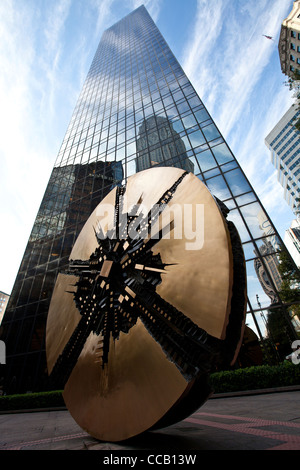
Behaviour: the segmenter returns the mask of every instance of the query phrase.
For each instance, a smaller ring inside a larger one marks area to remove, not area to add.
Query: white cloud
[[[274,42],[264,38],[262,35],[266,30],[271,35],[275,35],[279,28],[283,15],[284,10],[282,0],[273,3],[272,8],[272,15],[270,15],[269,9],[262,11],[260,15],[253,19],[250,24],[253,32],[251,41],[243,44],[245,32],[248,28],[247,24],[239,25],[237,21],[233,21],[232,28],[238,32],[238,36],[235,40],[235,44],[229,54],[225,54],[224,61],[229,64],[222,77],[222,81],[225,85],[225,92],[223,96],[222,111],[220,115],[220,124],[225,135],[229,133],[243,112],[254,88],[260,79],[269,61],[274,50]]]
[[[246,121],[247,128],[243,130],[245,124],[242,122],[237,124],[235,131],[231,134],[233,137],[231,145],[235,155],[261,201],[276,227],[279,233],[283,234],[293,216],[292,212],[283,197],[283,188],[277,180],[277,172],[271,162],[270,153],[265,143],[265,138],[282,116],[284,112],[292,102],[290,95],[287,89],[279,87],[271,93],[272,99],[266,103],[257,103],[255,110],[256,111],[250,123],[248,118]]]
[[[207,90],[211,90],[209,100],[214,101],[214,91],[216,88],[216,81],[217,77],[214,77],[212,71],[212,61],[218,40],[221,32],[225,9],[228,2],[227,0],[215,0],[213,9],[212,9],[210,0],[197,0],[197,12],[194,24],[190,38],[184,48],[182,55],[182,65],[185,72],[202,97],[207,94]]]
[[[130,0],[131,9],[133,10],[137,8],[142,5],[144,5],[148,11],[154,22],[156,22],[159,16],[162,0]]]
[[[197,14],[190,39],[185,48],[183,67],[189,77],[203,99],[208,109],[213,115],[223,134],[227,135],[232,129],[244,110],[252,91],[259,80],[274,50],[274,42],[266,39],[261,35],[266,34],[276,36],[280,29],[280,25],[290,1],[274,0],[271,6],[264,1],[251,2],[251,8],[240,8],[236,2],[232,3],[225,0],[215,0],[213,10],[211,6],[211,2],[207,0],[197,0]]]
[[[62,41],[60,41],[61,33],[65,26],[65,22],[68,16],[70,10],[71,4],[71,0],[57,0],[48,11],[48,16],[46,20],[44,33],[46,38],[46,48],[50,52],[56,51]]]
[[[103,30],[108,28],[113,23],[114,19],[114,11],[113,6],[115,2],[115,0],[103,0],[100,2],[97,0],[93,0],[92,5],[96,12],[97,16],[97,21],[95,31],[95,33],[98,37],[98,35],[102,34]]]
[[[59,0],[47,10],[47,17],[42,20],[41,23],[43,33],[42,37],[44,40],[42,49],[43,53],[37,57],[38,62],[41,67],[43,75],[43,79],[47,81],[46,85],[43,80],[42,99],[41,104],[49,113],[55,114],[55,100],[57,88],[60,82],[57,78],[64,43],[63,38],[65,29],[65,25],[69,15],[71,6],[71,0]]]
[[[0,118],[1,136],[0,143],[1,175],[0,194],[1,214],[5,229],[1,231],[0,256],[1,260],[0,283],[0,289],[9,293],[25,248],[35,215],[38,209],[51,169],[52,164],[50,150],[43,138],[45,134],[43,128],[40,103],[37,99],[43,87],[38,81],[33,71],[38,59],[36,51],[36,26],[39,13],[37,9],[32,9],[30,5],[23,5],[14,0],[5,0],[0,3],[0,41],[1,45],[0,54],[0,61],[2,69],[0,76]]]
[[[189,40],[182,55],[183,68],[192,82],[220,130],[229,144],[255,190],[279,231],[289,223],[292,213],[283,197],[283,191],[277,180],[276,173],[270,159],[269,152],[263,141],[266,136],[282,116],[292,102],[290,93],[283,83],[285,79],[280,70],[277,43],[281,23],[291,7],[291,0],[274,0],[271,4],[266,0],[259,0],[247,2],[220,0],[215,0],[213,10],[208,0],[197,0],[197,13]],[[274,41],[266,39],[263,34],[274,36]]]

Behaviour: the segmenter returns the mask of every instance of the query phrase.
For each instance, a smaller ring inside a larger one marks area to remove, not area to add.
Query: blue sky
[[[292,9],[292,0],[123,0],[0,0],[0,130],[0,200],[2,221],[0,251],[0,290],[10,293],[24,252],[31,229],[74,107],[103,31],[141,4],[146,6],[234,153],[282,237],[294,217],[283,197],[283,190],[279,184],[264,139],[292,103],[291,93],[284,84],[286,77],[281,73],[278,51],[278,41],[281,23]],[[264,38],[264,34],[273,36],[274,41]]]

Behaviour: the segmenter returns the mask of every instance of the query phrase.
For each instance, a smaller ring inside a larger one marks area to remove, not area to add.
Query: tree
[[[297,68],[293,73],[288,79],[285,83],[293,93],[293,98],[295,99],[297,107],[298,109],[300,102],[300,72]]]
[[[281,276],[283,282],[287,285],[293,290],[295,290],[294,294],[295,296],[300,295],[300,289],[299,291],[300,281],[300,272],[298,268],[293,261],[291,257],[288,253],[285,247],[281,246],[279,253],[279,262],[278,270]],[[299,298],[296,300],[300,300]]]
[[[300,198],[298,197],[296,197],[293,206],[293,210],[295,214],[297,219],[299,219],[300,217]],[[300,133],[300,129],[299,127],[299,131]]]
[[[281,247],[279,254],[279,262],[278,270],[282,280],[281,288],[279,292],[281,298],[284,303],[288,304],[288,310],[292,317],[298,317],[300,320],[300,272],[285,248]]]
[[[281,308],[269,310],[267,317],[268,337],[270,343],[277,351],[278,356],[282,361],[291,351],[291,344],[293,340],[290,333],[290,329],[285,318],[284,310]],[[270,351],[274,354],[274,351]]]

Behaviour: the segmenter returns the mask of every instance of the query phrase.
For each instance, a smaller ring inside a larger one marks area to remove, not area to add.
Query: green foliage
[[[296,131],[300,132],[300,119],[298,119],[294,125],[294,127],[298,130]]]
[[[278,366],[257,366],[229,371],[224,371],[213,373],[210,377],[210,382],[215,393],[222,393],[270,388],[296,385],[300,385],[300,364],[296,365],[286,361]],[[0,411],[24,410],[29,409],[50,408],[63,407],[65,406],[61,391],[55,391],[53,392],[46,392],[4,396],[0,397]]]
[[[63,407],[65,406],[61,391],[52,391],[50,392],[30,393],[26,394],[0,396],[0,411],[17,410],[33,409],[44,408]]]
[[[277,366],[270,366],[266,365],[228,371],[217,372],[211,375],[210,380],[211,385],[215,393],[224,393],[229,392],[253,390],[287,386],[296,385],[300,385],[300,364],[295,365],[287,361]]]
[[[300,72],[297,68],[290,78],[285,82],[285,85],[289,87],[289,89],[292,93],[292,97],[293,97],[295,101],[295,104],[297,111],[300,107]],[[300,119],[298,119],[293,125],[298,132],[300,132]]]
[[[291,257],[290,256],[285,248],[281,247],[281,249],[279,253],[279,259],[280,263],[278,267],[279,272],[283,281],[286,281],[287,285],[289,284],[291,288],[291,283],[300,283],[300,272],[292,261]],[[298,293],[299,295],[299,291],[298,289]]]
[[[292,95],[295,100],[295,103],[297,107],[299,106],[300,98],[300,72],[297,68],[294,73],[288,79],[286,83],[285,81],[285,85],[289,87],[289,90],[293,92],[293,95]]]
[[[279,308],[280,309],[269,310],[267,317],[267,322],[269,334],[271,335],[270,338],[276,346],[279,356],[283,360],[289,353],[291,348],[290,345],[292,332],[289,326],[285,317],[285,313],[283,309]]]
[[[292,261],[285,248],[281,248],[279,255],[279,259],[280,263],[278,267],[278,270],[282,279],[282,282],[280,292],[280,296],[283,301],[288,304],[293,304],[295,301],[295,305],[292,305],[289,309],[293,312],[292,315],[300,316],[300,271]]]
[[[293,206],[293,211],[298,219],[299,216],[300,214],[300,198],[298,197],[296,198],[295,198]],[[300,118],[297,122],[297,126],[299,123],[299,129],[298,129],[300,133]]]

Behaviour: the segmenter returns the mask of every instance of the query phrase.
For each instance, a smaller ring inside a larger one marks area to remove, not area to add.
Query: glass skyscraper
[[[145,8],[141,6],[104,32],[72,116],[59,152],[24,254],[2,325],[2,336],[7,348],[5,387],[8,392],[47,389],[45,345],[45,331],[48,308],[57,274],[68,267],[69,254],[80,231],[91,212],[114,186],[124,184],[127,178],[136,172],[157,165],[179,167],[192,172],[205,183],[214,196],[226,204],[229,210],[228,219],[234,222],[241,236],[247,262],[248,288],[248,306],[247,321],[262,340],[268,334],[264,321],[272,310],[281,312],[289,341],[293,341],[295,335],[286,306],[282,304],[279,292],[280,284],[277,274],[277,255],[281,242],[279,236],[239,165],[190,82]]]

